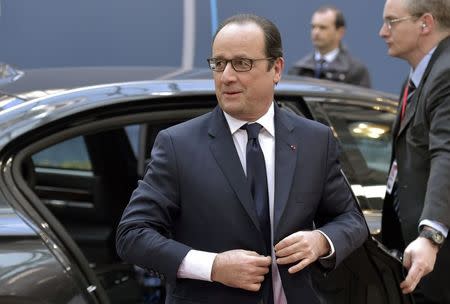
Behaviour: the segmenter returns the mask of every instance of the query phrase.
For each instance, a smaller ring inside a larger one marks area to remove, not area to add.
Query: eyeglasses
[[[386,19],[385,18],[384,23],[387,27],[390,32],[392,29],[393,24],[395,24],[403,21],[410,20],[412,18],[414,18],[414,16],[405,16],[403,17],[402,17],[394,19]]]
[[[255,59],[245,58],[236,58],[228,60],[226,59],[212,58],[208,58],[207,60],[210,69],[216,72],[223,72],[227,65],[229,61],[236,72],[243,72],[250,71],[252,68],[255,61],[266,60],[272,60],[275,58],[271,57],[267,57],[269,58],[259,58]]]

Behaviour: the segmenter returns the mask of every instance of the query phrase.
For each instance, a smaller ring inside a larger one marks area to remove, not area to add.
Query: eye
[[[251,67],[252,63],[250,59],[244,58],[236,58],[238,59],[233,59],[233,64],[236,69],[244,69],[242,70],[249,69]]]
[[[220,70],[224,68],[226,63],[226,61],[221,59],[218,59],[214,60],[215,69]]]

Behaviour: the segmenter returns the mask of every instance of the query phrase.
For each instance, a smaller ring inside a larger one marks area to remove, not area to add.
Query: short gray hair
[[[438,24],[441,29],[448,30],[450,29],[450,0],[404,0],[407,9],[412,16],[419,17],[426,13],[430,13],[434,17]]]

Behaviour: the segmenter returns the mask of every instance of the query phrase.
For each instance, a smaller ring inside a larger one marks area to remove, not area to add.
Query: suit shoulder
[[[203,130],[208,127],[206,127],[207,122],[210,118],[211,116],[211,112],[209,112],[177,124],[170,127],[164,130],[167,132],[172,136],[185,136],[190,135],[191,137],[195,130]]]
[[[354,69],[358,68],[362,69],[367,70],[367,68],[365,64],[358,58],[354,56],[346,49],[342,49],[341,52],[343,58],[345,58]]]
[[[288,110],[282,108],[281,110],[282,112],[293,124],[296,127],[302,128],[304,130],[308,130],[316,132],[323,132],[328,133],[330,129],[328,126],[316,121],[298,115]]]
[[[308,54],[303,57],[295,62],[294,63],[289,71],[289,74],[292,74],[293,71],[301,69],[314,69],[315,64],[314,57],[313,53],[309,53],[311,54]]]

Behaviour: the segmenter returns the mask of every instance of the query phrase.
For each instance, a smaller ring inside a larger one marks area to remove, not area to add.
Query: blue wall
[[[195,30],[192,34],[195,38],[193,62],[195,66],[206,66],[206,58],[210,55],[211,29],[211,9],[209,0],[95,0],[79,0],[75,1],[53,0],[0,0],[0,35],[1,39],[0,60],[24,68],[101,65],[159,65],[180,66],[182,62],[183,32],[183,9],[187,6],[195,6]],[[384,42],[378,36],[378,31],[381,24],[384,1],[352,1],[348,0],[314,1],[287,0],[278,2],[266,0],[245,1],[239,0],[217,0],[217,12],[219,21],[235,13],[248,12],[266,16],[277,24],[283,37],[287,69],[299,58],[311,50],[309,35],[311,13],[320,5],[331,3],[342,9],[346,18],[348,26],[344,42],[353,54],[367,64],[371,75],[374,88],[398,94],[401,83],[408,73],[408,66],[402,60],[389,58]]]

